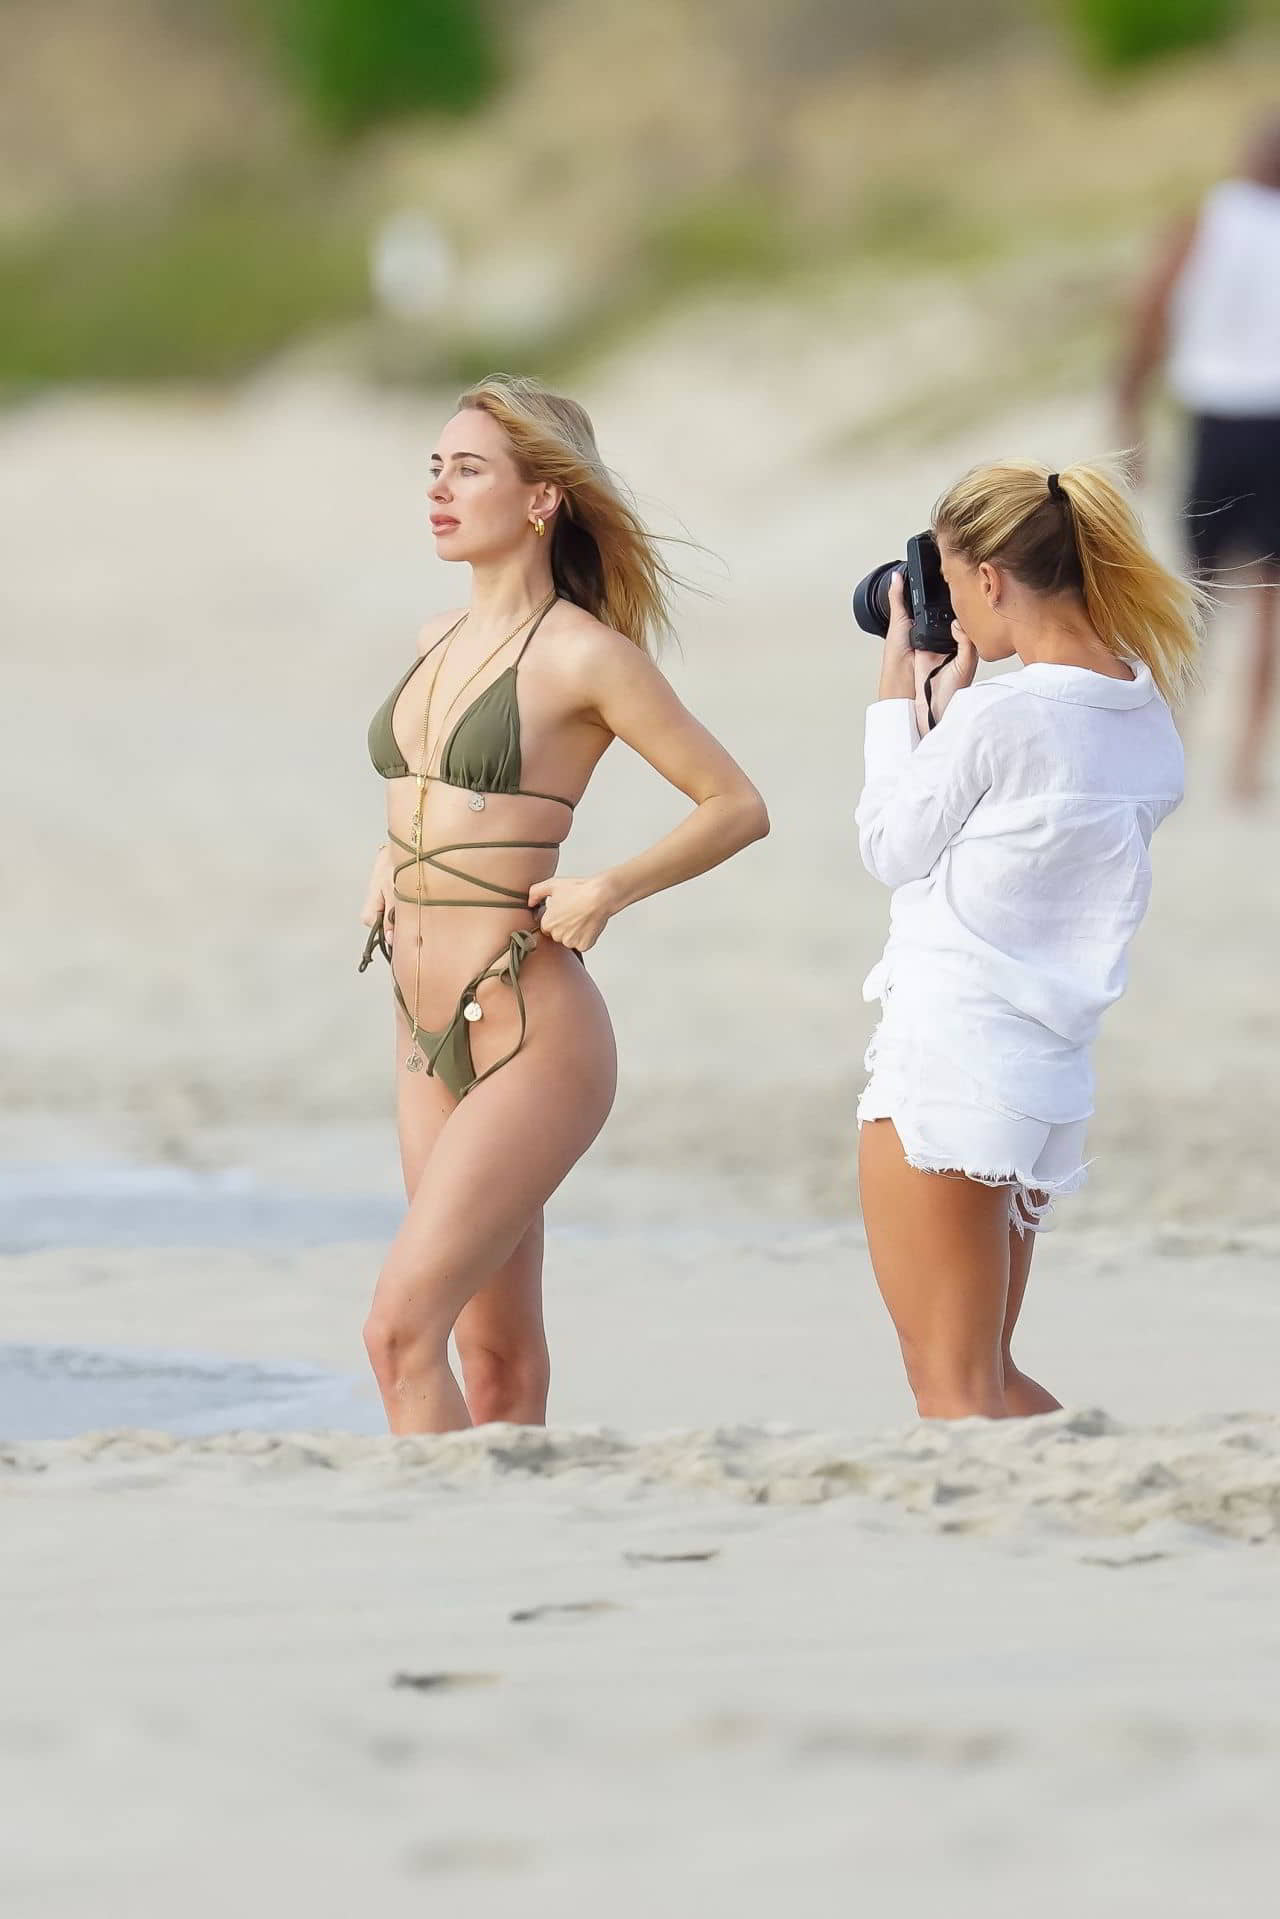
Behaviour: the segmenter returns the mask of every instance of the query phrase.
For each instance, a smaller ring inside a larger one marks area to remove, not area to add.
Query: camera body
[[[907,541],[905,567],[901,561],[888,562],[873,570],[854,590],[852,604],[855,621],[862,630],[884,639],[890,624],[889,589],[895,572],[904,571],[906,607],[911,621],[910,642],[911,648],[950,658],[958,649],[951,630],[955,613],[942,571],[938,544],[932,533],[924,532]]]

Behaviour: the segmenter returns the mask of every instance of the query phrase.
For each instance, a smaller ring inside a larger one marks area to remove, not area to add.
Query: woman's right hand
[[[911,622],[906,603],[904,570],[898,568],[890,581],[889,596],[890,617],[885,639],[878,695],[879,700],[905,699],[914,700],[916,696],[913,651],[910,644]]]
[[[365,902],[360,916],[362,925],[372,928],[382,919],[384,941],[389,949],[392,943],[395,914],[394,873],[394,855],[390,845],[382,845],[377,853],[371,873]]]

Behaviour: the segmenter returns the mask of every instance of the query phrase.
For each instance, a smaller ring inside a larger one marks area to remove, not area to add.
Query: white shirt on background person
[[[1216,186],[1203,203],[1186,261],[1174,286],[1170,309],[1169,381],[1178,399],[1191,413],[1236,417],[1280,415],[1280,191],[1246,179],[1233,179]]]

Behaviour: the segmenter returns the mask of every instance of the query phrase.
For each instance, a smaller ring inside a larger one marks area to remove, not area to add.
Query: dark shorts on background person
[[[1270,560],[1280,565],[1280,416],[1222,416],[1192,415],[1192,453],[1186,510],[1188,543],[1198,576],[1209,579],[1226,567]]]

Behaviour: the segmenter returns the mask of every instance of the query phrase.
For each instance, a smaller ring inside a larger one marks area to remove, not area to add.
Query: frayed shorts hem
[[[857,1125],[886,1118],[894,1124],[908,1164],[918,1171],[1008,1189],[1010,1223],[1020,1236],[1050,1230],[1055,1201],[1081,1189],[1089,1167],[1082,1157],[1087,1121],[1053,1124],[951,1104],[930,1104],[931,1127],[925,1125],[908,1099],[877,1085],[874,1075],[858,1103]],[[987,1133],[988,1152],[973,1151],[980,1143],[973,1135]]]

